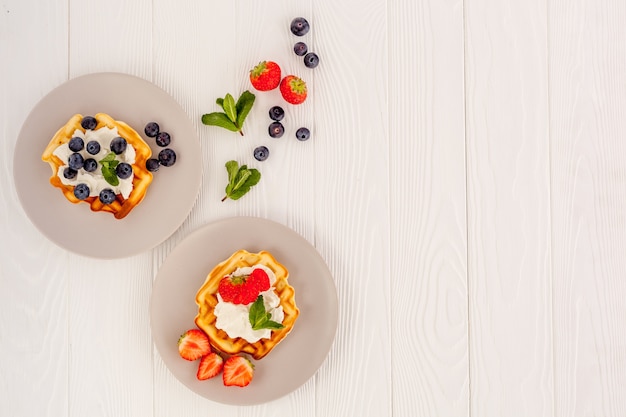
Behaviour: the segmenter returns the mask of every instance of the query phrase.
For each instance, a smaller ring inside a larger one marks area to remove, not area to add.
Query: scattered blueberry
[[[74,152],[78,152],[82,150],[84,146],[84,142],[82,138],[78,137],[74,137],[72,138],[71,138],[68,144],[69,149]]]
[[[273,106],[269,111],[269,116],[272,120],[277,121],[281,121],[283,118],[285,113],[284,112],[283,108],[279,106]]]
[[[85,159],[83,165],[83,169],[88,172],[94,172],[97,168],[98,164],[95,159],[91,158],[87,158],[89,159]]]
[[[84,116],[81,122],[81,125],[84,129],[89,130],[93,130],[97,127],[97,122],[95,118],[91,116]]]
[[[95,155],[99,153],[101,148],[101,147],[98,141],[92,140],[87,143],[86,148],[87,153],[92,154],[90,155]]]
[[[316,53],[310,52],[305,55],[304,59],[304,63],[306,67],[310,68],[314,68],[318,66],[319,62],[319,58]]]
[[[267,147],[263,146],[258,146],[260,147],[255,148],[253,154],[254,154],[254,158],[259,161],[263,161],[267,159],[269,155],[269,150]]]
[[[79,183],[81,184],[76,185],[74,189],[74,195],[77,199],[82,200],[86,199],[90,195],[90,191],[89,187],[85,184],[83,183]]]
[[[68,159],[68,165],[70,169],[77,170],[83,168],[84,163],[84,159],[82,155],[76,152],[71,154],[70,155]]]
[[[127,163],[123,162],[117,165],[116,170],[116,175],[121,179],[126,179],[130,177],[133,172],[131,165]]]
[[[150,137],[156,137],[159,133],[160,128],[158,124],[155,122],[149,122],[145,127],[144,131],[147,136]]]
[[[284,133],[284,129],[283,125],[279,122],[274,122],[269,125],[268,130],[270,137],[275,138],[280,138]]]
[[[165,148],[159,152],[158,159],[160,164],[166,167],[169,167],[175,164],[176,160],[176,154],[173,150],[169,148]]]
[[[308,33],[310,27],[308,22],[305,18],[301,17],[296,17],[298,18],[293,19],[290,26],[291,31],[294,35],[298,36],[302,36]]]
[[[306,43],[302,42],[296,42],[298,43],[294,44],[294,53],[298,56],[303,56],[307,53],[308,49]]]
[[[124,138],[120,137],[116,137],[111,141],[110,145],[111,151],[118,155],[123,153],[126,149],[127,147],[127,142]]]
[[[146,161],[146,169],[151,172],[155,172],[159,170],[160,163],[158,159],[152,158],[151,158]]]
[[[115,194],[112,189],[107,188],[102,190],[99,195],[99,200],[104,204],[109,204],[115,201]]]
[[[166,132],[159,132],[156,138],[156,142],[158,146],[163,147],[167,147],[170,143],[171,139],[170,135]]]
[[[76,177],[77,173],[77,171],[71,168],[67,167],[66,167],[63,172],[63,174],[64,178],[68,179],[72,179]]]
[[[310,130],[304,127],[300,127],[296,132],[296,138],[301,141],[305,141],[309,139],[310,137]]]

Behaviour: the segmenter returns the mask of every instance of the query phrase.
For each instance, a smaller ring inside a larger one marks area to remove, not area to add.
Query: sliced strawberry
[[[190,361],[194,361],[210,353],[211,349],[208,337],[204,332],[198,329],[191,329],[181,335],[178,341],[178,348],[180,356],[185,359]]]
[[[232,356],[225,361],[223,368],[223,382],[225,386],[234,386],[245,387],[251,382],[254,371],[254,365],[246,358],[242,356]]]
[[[203,380],[209,379],[220,373],[223,367],[223,359],[218,353],[212,352],[207,355],[202,357],[200,361],[197,373],[197,380]]]

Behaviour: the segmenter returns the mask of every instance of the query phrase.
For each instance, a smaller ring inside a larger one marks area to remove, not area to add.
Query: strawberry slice
[[[212,378],[220,373],[223,367],[223,359],[218,353],[212,352],[207,355],[202,357],[200,361],[197,373],[197,380],[206,380]]]
[[[181,335],[178,341],[178,348],[180,356],[185,359],[190,361],[194,361],[201,358],[203,356],[208,355],[211,351],[209,340],[206,334],[202,331],[198,329],[190,329]]]
[[[254,371],[254,365],[246,358],[242,356],[232,356],[225,361],[223,368],[223,384],[226,386],[232,386],[245,387],[251,382]]]

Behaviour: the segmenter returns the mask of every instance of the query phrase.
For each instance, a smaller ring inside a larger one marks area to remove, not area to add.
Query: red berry
[[[242,356],[233,356],[228,358],[224,364],[223,371],[223,382],[225,386],[234,386],[245,387],[251,382],[254,372],[254,365],[246,358]]]
[[[223,367],[223,359],[218,353],[212,352],[207,355],[202,357],[200,361],[197,373],[197,380],[204,380],[209,379],[219,374]]]
[[[191,329],[181,335],[178,341],[178,348],[180,356],[185,359],[191,361],[197,360],[211,352],[211,349],[208,337],[204,332],[198,329]]]
[[[281,69],[275,62],[269,61],[262,61],[250,71],[250,80],[252,85],[256,90],[263,91],[268,91],[278,87],[281,79]]]
[[[305,82],[301,79],[293,75],[289,75],[284,77],[280,83],[280,91],[283,97],[288,103],[296,105],[304,102],[307,96],[307,87]]]

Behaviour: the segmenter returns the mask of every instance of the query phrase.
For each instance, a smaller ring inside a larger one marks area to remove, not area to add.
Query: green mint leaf
[[[233,160],[229,161],[225,164],[228,175],[229,183],[229,185],[234,186],[236,177],[239,170],[239,166],[237,162]]]
[[[249,169],[250,175],[246,179],[244,183],[238,187],[232,190],[229,196],[232,200],[237,200],[247,193],[250,189],[260,181],[261,175],[259,171],[255,169]]]
[[[110,168],[108,163],[106,163],[102,165],[102,169],[101,169],[103,176],[107,183],[108,183],[113,186],[118,186],[119,184],[119,180],[117,176],[114,168]]]
[[[112,170],[116,170],[115,169],[120,162],[119,160],[114,160],[110,162],[109,161],[108,165]]]
[[[247,168],[244,164],[239,170],[235,179],[235,182],[233,186],[233,191],[235,191],[244,185],[247,178],[251,175],[251,171],[247,169]]]
[[[228,117],[235,125],[239,127],[240,126],[236,123],[237,117],[237,113],[235,101],[232,95],[230,94],[226,94],[226,95],[223,102],[223,108],[225,112]]]
[[[245,120],[247,116],[252,108],[255,101],[255,96],[247,90],[241,94],[236,104],[236,113],[237,111],[236,124],[237,126],[242,127]]]
[[[235,200],[239,199],[249,191],[251,187],[255,185],[260,181],[261,175],[257,169],[248,169],[246,165],[239,167],[237,161],[228,161],[226,165],[229,181],[225,189],[226,194],[222,200],[223,202],[228,198]]]
[[[251,305],[249,313],[249,320],[253,330],[268,329],[280,329],[284,327],[282,324],[271,320],[271,313],[266,312],[263,300],[263,296],[259,295],[253,304]]]
[[[236,132],[240,130],[228,117],[225,113],[215,112],[211,113],[202,115],[202,123],[206,125],[218,126],[232,131]]]
[[[217,98],[216,100],[216,104],[222,108],[223,110],[223,105],[224,99],[220,98]]]
[[[116,156],[114,152],[109,152],[103,159],[99,161],[102,164],[104,164],[115,160]]]

